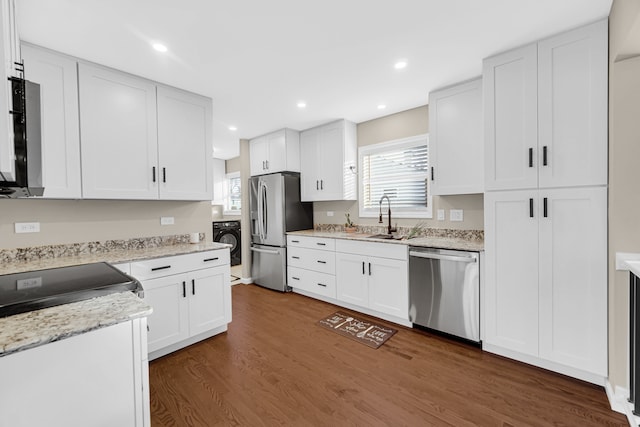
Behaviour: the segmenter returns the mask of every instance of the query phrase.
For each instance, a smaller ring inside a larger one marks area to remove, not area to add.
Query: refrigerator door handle
[[[251,247],[250,250],[254,252],[264,253],[271,254],[277,254],[280,253],[276,250],[272,250],[256,248],[257,247]]]
[[[261,184],[262,186],[262,190],[261,194],[262,198],[262,233],[261,237],[263,241],[266,239],[266,232],[268,225],[268,219],[267,214],[268,210],[267,199],[267,191],[268,189],[266,184],[263,180]]]

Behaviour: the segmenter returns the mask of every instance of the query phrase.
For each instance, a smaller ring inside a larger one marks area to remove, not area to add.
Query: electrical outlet
[[[443,209],[438,209],[437,212],[437,220],[440,221],[444,221],[445,219],[445,210]]]
[[[332,217],[334,216],[334,212],[332,211],[327,211],[327,215],[328,217]]]
[[[15,223],[15,233],[36,233],[40,232],[40,223],[38,222],[32,222],[30,223]]]
[[[175,224],[175,220],[174,217],[161,217],[160,220],[161,225],[173,225]]]
[[[461,209],[451,209],[450,212],[450,221],[463,221],[463,210]]]

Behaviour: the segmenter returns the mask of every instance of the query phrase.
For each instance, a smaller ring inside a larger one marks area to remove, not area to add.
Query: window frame
[[[229,209],[230,205],[230,193],[231,195],[230,187],[232,179],[240,178],[241,193],[242,195],[242,182],[240,172],[236,171],[225,174],[223,193],[224,195],[224,202],[223,215],[228,216],[240,216],[242,211],[242,202],[241,205],[241,209],[237,210],[233,210]]]
[[[422,145],[426,145],[429,152],[429,133],[404,138],[368,145],[358,147],[358,163],[360,172],[358,178],[358,195],[359,217],[371,218],[379,216],[379,207],[373,208],[364,208],[364,189],[363,160],[365,156],[381,152],[390,151]],[[406,208],[392,207],[392,218],[408,218],[429,219],[433,219],[433,205],[431,191],[431,179],[426,172],[427,188],[427,206],[423,208]],[[387,203],[383,203],[383,215],[386,211],[385,206]],[[427,171],[431,167],[430,163],[427,163]]]

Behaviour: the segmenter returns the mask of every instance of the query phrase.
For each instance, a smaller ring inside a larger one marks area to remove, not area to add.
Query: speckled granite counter
[[[19,351],[35,347],[133,319],[148,316],[152,311],[151,307],[131,292],[122,292],[82,301],[15,315],[0,319],[0,357]]]
[[[126,247],[122,248],[112,248],[106,251],[83,253],[68,256],[35,258],[35,259],[5,261],[0,267],[0,274],[8,274],[45,269],[100,262],[119,263],[144,260],[213,250],[229,248],[232,245],[221,243],[212,243],[189,244],[187,243],[153,247],[133,248]]]
[[[392,239],[384,239],[370,238],[374,233],[349,233],[338,231],[304,230],[286,233],[286,234],[305,236],[355,240],[393,244],[398,244],[410,246],[415,246],[446,249],[473,251],[484,251],[484,241],[482,240],[459,237],[420,237],[409,239],[404,238],[400,240]]]

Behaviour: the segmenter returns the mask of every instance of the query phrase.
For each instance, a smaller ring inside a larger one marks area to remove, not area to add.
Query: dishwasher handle
[[[477,257],[476,255],[464,256],[460,256],[444,254],[440,254],[431,252],[411,251],[409,253],[410,256],[429,259],[434,259],[451,261],[460,262],[474,263],[478,261]]]

